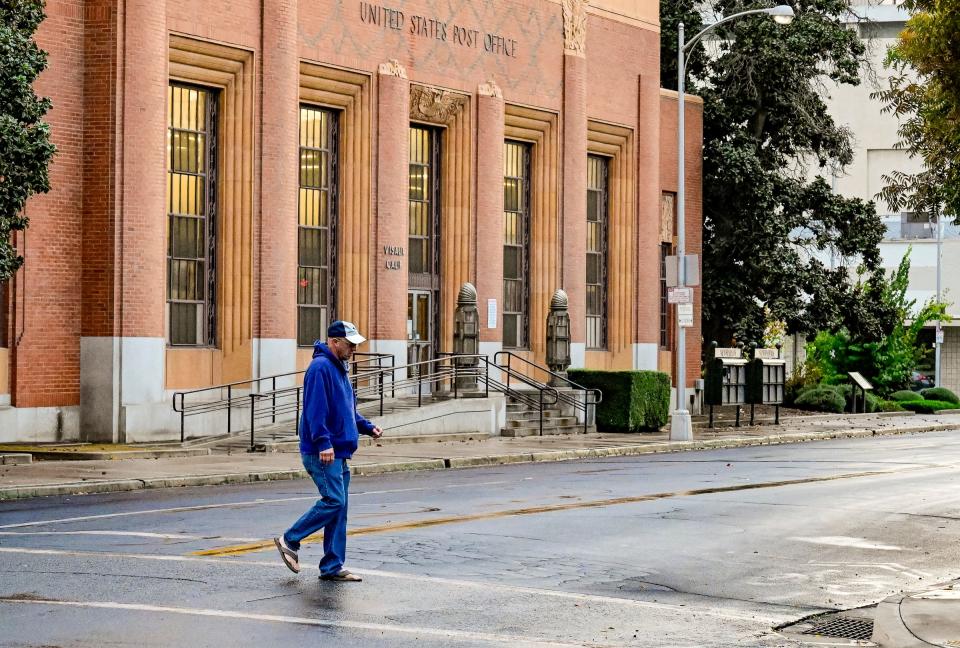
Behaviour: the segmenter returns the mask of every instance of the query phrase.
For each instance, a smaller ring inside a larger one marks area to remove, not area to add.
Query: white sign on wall
[[[497,302],[495,298],[488,299],[487,320],[487,329],[495,329],[497,326]]]

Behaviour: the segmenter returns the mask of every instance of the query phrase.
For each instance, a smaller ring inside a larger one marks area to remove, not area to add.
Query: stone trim
[[[499,85],[491,78],[489,81],[478,86],[478,94],[482,96],[495,97],[493,98],[503,99],[502,91]]]
[[[533,144],[531,163],[531,231],[530,288],[530,351],[529,358],[540,364],[545,364],[546,315],[549,307],[549,299],[561,284],[559,260],[562,255],[559,218],[560,168],[559,117],[557,113],[507,103],[504,108],[504,138],[529,142]]]
[[[609,157],[608,184],[609,225],[608,230],[608,342],[606,351],[587,351],[587,366],[600,369],[624,369],[633,367],[633,336],[636,315],[632,297],[638,269],[635,251],[636,223],[636,161],[634,149],[634,131],[628,127],[588,120],[587,129],[587,153]]]
[[[252,369],[252,325],[253,305],[252,282],[253,249],[254,153],[256,147],[254,121],[254,55],[251,51],[171,33],[169,40],[169,79],[221,89],[220,100],[218,191],[218,324],[216,349],[167,349],[167,389],[185,388],[248,379]],[[207,373],[191,370],[192,366],[209,366]]]
[[[372,129],[371,77],[367,74],[301,61],[300,66],[300,102],[341,110],[339,157],[339,185],[337,311],[340,317],[355,322],[361,331],[370,331],[371,263],[371,252],[374,248],[372,237]]]
[[[391,59],[378,65],[378,73],[383,75],[394,76],[405,79],[408,78],[405,67],[396,59]]]

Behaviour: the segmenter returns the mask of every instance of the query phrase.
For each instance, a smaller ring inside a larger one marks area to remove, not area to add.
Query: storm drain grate
[[[836,617],[830,620],[823,622],[810,629],[803,632],[802,634],[861,640],[870,640],[873,632],[874,621],[866,619],[841,617]]]

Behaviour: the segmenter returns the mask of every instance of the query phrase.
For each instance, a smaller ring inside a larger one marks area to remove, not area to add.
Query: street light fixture
[[[684,25],[681,21],[678,25],[678,159],[677,222],[678,240],[676,257],[678,261],[678,284],[681,288],[686,285],[685,238],[685,54],[705,34],[720,25],[747,15],[758,14],[771,15],[778,24],[789,24],[794,18],[793,8],[787,5],[779,5],[771,8],[742,11],[723,18],[717,22],[706,27],[694,36],[689,42],[685,41]],[[684,441],[692,439],[692,425],[690,413],[686,406],[686,378],[685,327],[681,326],[678,312],[676,325],[677,331],[677,356],[676,411],[672,413],[670,440]]]

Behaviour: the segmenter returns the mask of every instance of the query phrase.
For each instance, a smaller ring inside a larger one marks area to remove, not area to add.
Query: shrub
[[[905,411],[903,403],[892,400],[878,400],[876,411],[885,412],[892,412]]]
[[[585,387],[602,390],[603,398],[597,408],[596,419],[598,429],[619,432],[634,432],[644,430],[658,430],[668,422],[670,403],[670,377],[666,373],[654,371],[600,371],[581,369],[572,369],[568,371],[569,379]]]
[[[908,390],[900,390],[892,393],[889,397],[891,400],[901,402],[906,402],[918,400],[923,400],[923,398],[919,393]]]
[[[842,413],[845,407],[845,399],[842,393],[837,388],[824,385],[807,390],[796,399],[795,404],[797,408],[819,411]]]
[[[920,393],[924,399],[934,401],[941,401],[956,404],[960,404],[960,399],[955,393],[948,389],[940,387],[934,387],[921,390]]]
[[[940,410],[958,409],[958,404],[944,401],[928,400],[917,400],[913,401],[902,402],[901,405],[906,409],[920,413],[930,414]]]

